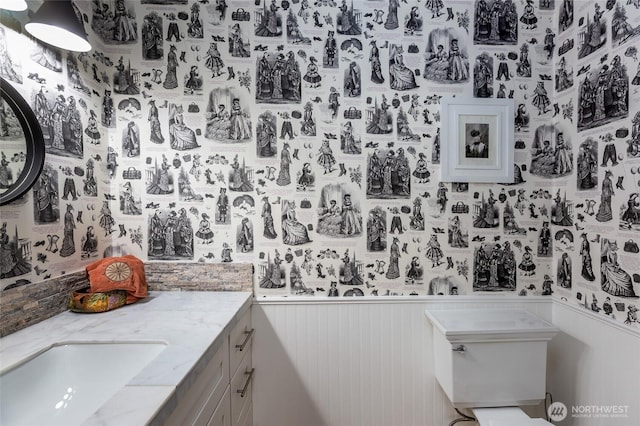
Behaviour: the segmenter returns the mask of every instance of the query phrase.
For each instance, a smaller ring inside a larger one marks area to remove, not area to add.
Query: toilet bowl
[[[553,426],[553,424],[541,418],[531,418],[518,407],[498,407],[494,408],[472,408],[471,410],[473,413],[479,426]]]

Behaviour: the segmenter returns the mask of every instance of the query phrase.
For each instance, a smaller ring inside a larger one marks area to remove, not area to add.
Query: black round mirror
[[[34,113],[28,104],[17,91],[5,80],[0,77],[0,207],[22,196],[34,185],[43,167],[45,154],[45,149],[42,131]]]

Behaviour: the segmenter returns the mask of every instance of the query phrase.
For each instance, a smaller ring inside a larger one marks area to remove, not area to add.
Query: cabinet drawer
[[[222,398],[222,399],[215,410],[213,414],[206,425],[207,426],[231,426],[231,406],[230,391],[228,386]]]
[[[250,404],[248,409],[246,412],[246,416],[243,420],[240,426],[253,426],[253,415],[252,404]]]
[[[252,386],[253,378],[252,359],[251,354],[249,351],[242,359],[238,369],[236,373],[231,380],[230,390],[231,398],[232,425],[242,425],[249,413],[252,407]]]
[[[225,338],[222,345],[217,351],[189,389],[179,400],[178,405],[165,424],[168,425],[181,425],[204,424],[211,416],[228,386],[229,380],[229,358],[228,343]]]
[[[252,338],[253,332],[251,318],[251,310],[249,309],[231,331],[230,334],[230,345],[229,349],[230,353],[230,375],[232,378],[239,366],[242,360],[242,357],[247,353],[251,353],[252,345]]]

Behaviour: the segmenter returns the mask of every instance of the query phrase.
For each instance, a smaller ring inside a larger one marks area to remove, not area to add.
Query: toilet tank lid
[[[428,309],[424,312],[435,328],[451,341],[519,340],[551,340],[559,330],[548,322],[527,311],[519,309]]]

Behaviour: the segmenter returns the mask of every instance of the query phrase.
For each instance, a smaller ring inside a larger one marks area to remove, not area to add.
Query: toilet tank
[[[516,406],[537,404],[545,398],[546,384],[546,359],[547,343],[559,330],[549,323],[524,310],[512,309],[483,309],[479,310],[427,309],[426,314],[433,327],[435,371],[436,379],[454,406],[459,408]]]

